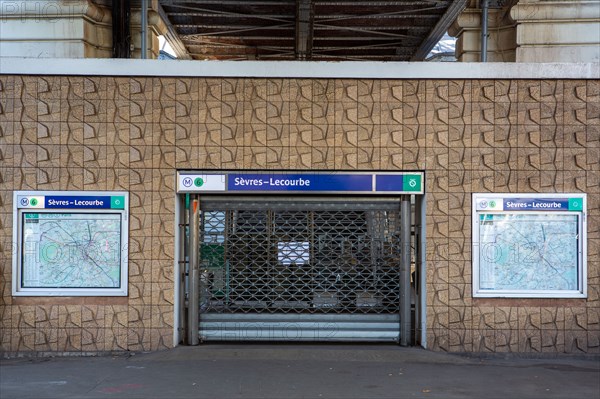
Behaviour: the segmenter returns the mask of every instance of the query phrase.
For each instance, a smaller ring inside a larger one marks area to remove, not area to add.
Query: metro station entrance
[[[424,293],[419,283],[422,271],[418,260],[420,247],[417,210],[421,207],[418,195],[327,195],[244,193],[195,192],[180,196],[182,211],[182,235],[181,302],[187,304],[180,314],[187,344],[209,341],[334,341],[397,342],[406,345],[421,344],[421,324],[424,314],[421,298]],[[202,180],[209,184],[212,177],[205,175]],[[225,180],[234,178],[227,174]]]

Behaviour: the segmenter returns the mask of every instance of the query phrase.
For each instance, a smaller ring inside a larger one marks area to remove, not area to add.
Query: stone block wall
[[[0,76],[0,352],[77,352],[157,350],[173,347],[174,280],[175,170],[186,169],[421,170],[426,171],[427,211],[427,290],[428,344],[434,350],[455,351],[600,353],[600,82],[596,80],[418,80],[185,78],[49,76]],[[12,296],[12,190],[126,190],[130,192],[130,226],[129,297],[50,298]],[[471,293],[471,196],[472,192],[588,192],[588,299],[473,299]]]

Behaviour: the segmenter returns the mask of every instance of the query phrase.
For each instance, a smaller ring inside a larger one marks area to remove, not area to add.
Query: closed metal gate
[[[198,303],[200,340],[214,340],[399,341],[401,328],[401,303],[411,296],[407,293],[401,299],[401,277],[402,248],[411,248],[409,243],[402,247],[400,198],[339,200],[323,199],[228,198],[216,199],[200,199],[200,211],[198,228],[199,294]]]

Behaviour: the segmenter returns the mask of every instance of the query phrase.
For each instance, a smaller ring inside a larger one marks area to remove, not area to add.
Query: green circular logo
[[[196,187],[200,187],[204,184],[204,180],[201,178],[199,177],[194,180],[194,184]]]
[[[32,206],[36,206],[38,204],[38,200],[36,198],[32,198],[30,201],[30,205]]]
[[[496,203],[495,201],[491,201],[490,200],[489,205],[491,208],[495,208],[496,207]]]

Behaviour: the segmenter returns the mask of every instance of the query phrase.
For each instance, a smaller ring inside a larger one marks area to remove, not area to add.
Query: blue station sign
[[[312,194],[317,193],[326,194],[337,193],[360,194],[423,194],[423,173],[419,172],[401,173],[382,172],[376,173],[356,173],[314,172],[310,173],[292,172],[239,172],[221,173],[199,172],[178,172],[178,193],[221,193],[225,192],[234,193],[281,193]]]
[[[121,195],[108,196],[86,195],[73,196],[71,195],[19,195],[17,198],[17,207],[23,209],[23,208],[46,209],[115,209],[122,210],[125,206],[125,197]]]
[[[357,175],[345,174],[335,175],[321,174],[317,175],[301,174],[232,174],[228,176],[228,182],[227,187],[228,191],[331,191],[338,192],[353,191],[360,192],[372,190],[372,176],[368,175]]]
[[[490,197],[477,199],[476,208],[479,211],[583,211],[584,200],[580,197],[560,197],[554,198],[532,197],[515,197],[493,198],[493,196],[488,196]]]

